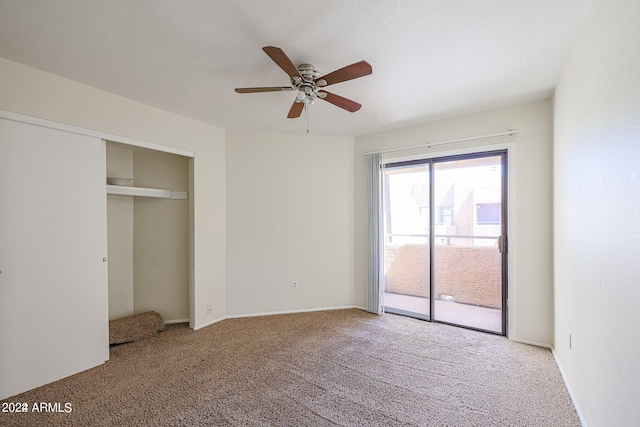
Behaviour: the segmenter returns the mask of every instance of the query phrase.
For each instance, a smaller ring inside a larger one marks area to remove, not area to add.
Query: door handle
[[[499,253],[505,253],[507,250],[507,240],[506,236],[502,236],[502,235],[498,237],[498,245]]]

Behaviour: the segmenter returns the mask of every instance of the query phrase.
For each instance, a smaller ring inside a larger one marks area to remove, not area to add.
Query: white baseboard
[[[297,310],[289,310],[269,312],[250,313],[242,314],[227,315],[226,319],[239,318],[256,317],[265,316],[285,314],[291,314],[308,312],[336,310],[346,309],[361,308],[354,306],[339,306],[337,307],[328,307],[307,309]]]
[[[227,319],[256,317],[285,314],[292,314],[308,312],[353,309],[358,309],[366,311],[366,307],[356,306],[338,306],[336,307],[328,307],[297,310],[290,310],[270,312],[251,313],[228,315],[205,323],[192,328],[195,331]],[[178,323],[183,321],[169,321],[164,323]],[[188,322],[188,319],[183,322]]]
[[[561,374],[564,383],[570,396],[572,402],[577,412],[580,422],[583,427],[587,427],[586,423],[579,406],[577,401],[573,393],[567,378],[560,362],[558,358],[554,346],[544,343],[537,342],[510,338],[512,341],[530,345],[533,345],[548,348],[552,351],[553,356]]]
[[[177,319],[175,320],[165,320],[164,323],[167,324],[187,323],[189,322],[189,319]]]
[[[222,318],[215,319],[211,321],[205,323],[194,327],[193,330],[196,331],[203,328],[219,322],[226,319],[228,317],[220,317]]]
[[[587,425],[584,418],[577,401],[573,393],[570,385],[561,364],[553,347],[551,347],[552,353],[560,372],[573,404],[576,410],[582,426],[587,427]]]
[[[509,340],[520,343],[530,345],[547,348],[552,350],[554,348],[549,344],[540,342],[525,340],[520,339],[516,338],[509,338]]]

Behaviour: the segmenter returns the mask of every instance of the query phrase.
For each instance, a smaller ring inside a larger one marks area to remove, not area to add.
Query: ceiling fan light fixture
[[[307,94],[302,91],[299,91],[296,97],[295,102],[298,103],[302,103],[306,105],[307,106],[312,106],[317,98],[317,96],[315,92],[313,92]]]
[[[362,77],[372,73],[372,66],[365,61],[361,61],[336,70],[324,76],[310,64],[300,64],[297,68],[280,48],[272,46],[267,46],[262,49],[290,78],[291,87],[270,87],[236,88],[237,93],[251,93],[283,91],[287,90],[298,91],[287,117],[291,119],[298,118],[303,111],[307,111],[306,107],[314,104],[315,99],[319,98],[347,111],[352,113],[361,109],[361,104],[340,96],[318,89],[334,84]]]

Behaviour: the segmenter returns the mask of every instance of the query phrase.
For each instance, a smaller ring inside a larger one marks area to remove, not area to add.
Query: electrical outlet
[[[292,290],[297,290],[298,288],[298,283],[297,281],[293,281],[292,284]]]
[[[571,331],[568,331],[568,346],[571,351],[572,348],[572,335]]]
[[[206,307],[206,313],[207,315],[211,315],[212,313],[212,304],[208,304]]]

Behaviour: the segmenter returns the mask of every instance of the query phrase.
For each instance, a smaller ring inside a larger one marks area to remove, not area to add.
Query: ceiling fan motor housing
[[[310,64],[300,64],[297,68],[302,78],[297,76],[291,77],[291,83],[295,89],[299,91],[298,95],[296,98],[296,102],[301,102],[307,104],[312,104],[318,95],[317,92],[317,84],[316,79],[322,75]]]
[[[316,71],[313,65],[309,64],[302,64],[297,67],[299,73],[304,77],[302,78],[306,81],[313,81],[321,75],[318,71]]]

